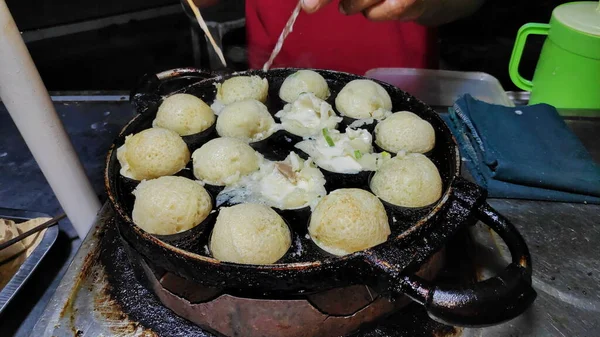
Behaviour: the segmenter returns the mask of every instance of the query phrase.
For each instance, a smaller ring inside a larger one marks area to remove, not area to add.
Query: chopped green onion
[[[323,128],[322,131],[324,137],[327,143],[330,147],[334,147],[335,145],[335,144],[332,138],[330,137],[329,132],[327,128]]]
[[[360,150],[355,150],[354,153],[354,155],[356,159],[360,159],[362,158],[362,154]]]
[[[382,154],[382,158],[388,159],[391,158],[391,154],[390,153],[383,151],[385,152],[380,153]]]

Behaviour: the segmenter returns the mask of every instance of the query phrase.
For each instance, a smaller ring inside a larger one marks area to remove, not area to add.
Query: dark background
[[[76,32],[59,37],[28,42],[28,47],[49,90],[55,91],[72,90],[129,90],[142,74],[178,67],[198,65],[193,57],[190,21],[181,9],[174,13],[140,21],[133,20],[120,24],[112,24],[102,28],[85,32]],[[516,33],[520,26],[528,22],[548,22],[553,8],[566,1],[534,0],[488,0],[481,10],[471,17],[439,28],[440,51],[444,67],[452,70],[481,71],[489,73],[498,78],[507,90],[516,90],[508,78],[508,63]],[[36,30],[155,8],[155,9],[180,7],[179,0],[47,0],[43,1],[27,0],[6,0],[19,27],[25,34]],[[203,11],[206,21],[223,21],[243,16],[243,0],[222,0],[221,5]],[[236,68],[244,68],[243,53],[246,35],[242,28],[227,35],[224,42],[225,54],[243,60],[236,64]],[[531,76],[544,38],[534,38],[528,44],[522,63],[522,72],[525,77]],[[209,67],[205,56],[199,66]]]

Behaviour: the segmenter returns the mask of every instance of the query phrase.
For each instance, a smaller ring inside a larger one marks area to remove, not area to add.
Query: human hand
[[[397,20],[406,21],[415,20],[422,16],[426,11],[426,3],[437,2],[440,0],[341,0],[339,4],[339,9],[343,14],[350,15],[356,14],[361,12],[369,19],[375,21]],[[318,10],[333,0],[303,0],[303,7],[306,12],[312,13]]]

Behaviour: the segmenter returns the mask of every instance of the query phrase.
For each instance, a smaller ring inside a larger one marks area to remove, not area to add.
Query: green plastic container
[[[569,112],[564,114],[576,114],[577,109],[587,110],[582,114],[600,116],[600,7],[598,2],[585,1],[568,3],[559,6],[554,10],[549,24],[531,23],[524,25],[518,32],[510,62],[509,71],[511,78],[515,85],[523,90],[531,92],[530,104],[546,103]],[[532,81],[525,79],[518,73],[519,64],[525,45],[527,37],[532,34],[548,36],[545,42]]]

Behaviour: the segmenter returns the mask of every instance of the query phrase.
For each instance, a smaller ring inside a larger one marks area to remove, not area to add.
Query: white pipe
[[[0,0],[0,97],[28,146],[60,203],[80,237],[84,238],[94,221],[100,204],[58,116],[46,89],[22,39],[21,35],[4,0]],[[34,193],[25,190],[21,193]]]

